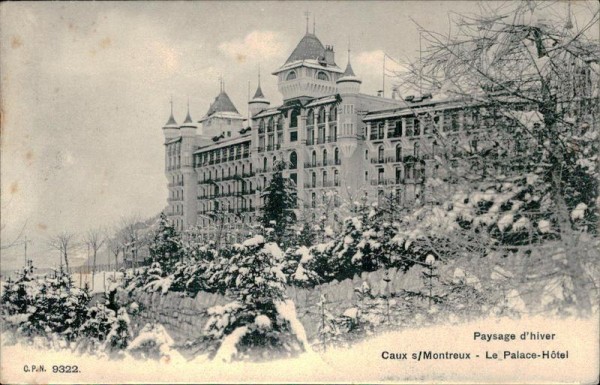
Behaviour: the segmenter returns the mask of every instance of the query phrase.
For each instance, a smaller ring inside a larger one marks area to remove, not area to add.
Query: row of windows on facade
[[[204,123],[204,125],[208,127],[212,125],[213,121],[213,119],[207,119]],[[225,123],[229,126],[232,125],[232,119],[226,118],[228,119],[224,119]],[[215,119],[216,122],[222,123],[223,121],[223,119]]]
[[[195,154],[195,166],[197,167],[202,165],[218,163],[240,159],[249,157],[250,151],[250,142],[245,142],[240,144],[225,147]]]
[[[307,126],[311,126],[323,124],[328,120],[331,124],[332,123],[337,121],[337,107],[330,107],[324,106],[308,109],[307,112]],[[282,131],[285,126],[285,119],[284,115],[278,115],[259,119],[258,122],[258,132],[261,133],[267,132]],[[301,114],[300,110],[296,108],[291,110],[290,115],[289,128],[296,128],[298,125],[298,118]],[[353,111],[353,105],[344,105],[344,110]]]
[[[314,73],[314,77],[319,80],[325,81],[329,81],[330,79],[329,75],[326,72],[322,71],[315,71],[317,72],[312,71],[307,68],[304,68],[304,75],[308,75],[309,76]],[[292,70],[286,74],[285,79],[286,81],[295,80],[298,76],[298,74],[296,70]]]
[[[424,113],[417,116],[403,117],[397,120],[389,119],[384,119],[377,121],[369,122],[366,129],[370,130],[368,138],[371,140],[381,140],[385,138],[396,138],[404,136],[408,137],[433,134],[435,131],[442,132],[458,132],[462,130],[469,131],[480,128],[490,128],[502,121],[504,123],[509,123],[510,119],[508,117],[499,115],[494,113],[487,113],[482,114],[480,110],[470,110],[465,111],[459,110],[450,110],[442,111],[433,115],[430,113]]]

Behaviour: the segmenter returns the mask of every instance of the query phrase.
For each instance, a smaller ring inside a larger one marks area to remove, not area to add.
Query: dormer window
[[[321,71],[320,70],[317,74],[317,79],[320,80],[329,81],[329,77],[325,72]]]
[[[286,79],[287,81],[296,79],[297,77],[297,75],[295,71],[291,71],[287,74]]]

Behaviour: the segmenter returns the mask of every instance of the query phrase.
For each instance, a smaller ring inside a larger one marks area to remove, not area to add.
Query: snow
[[[429,254],[426,256],[425,263],[428,265],[433,265],[435,262],[435,258],[433,254]]]
[[[501,231],[505,231],[513,222],[513,215],[511,214],[505,214],[498,222],[498,227]]]
[[[297,281],[302,281],[300,282],[308,281],[308,277],[304,268],[302,264],[299,264],[296,270],[292,275],[292,278]]]
[[[300,255],[301,257],[300,261],[298,262],[301,264],[305,264],[313,258],[312,254],[311,254],[309,249],[305,246],[300,246],[295,253],[296,255]]]
[[[585,210],[589,207],[584,203],[579,203],[571,213],[571,218],[574,222],[576,220],[583,219],[584,218]]]
[[[237,349],[236,347],[239,342],[248,331],[249,330],[247,326],[242,326],[237,328],[230,334],[225,337],[222,342],[214,358],[215,361],[220,362],[231,362],[233,358],[237,355]]]
[[[283,251],[280,248],[276,243],[270,242],[271,243],[266,243],[264,246],[264,250],[268,253],[272,255],[277,259],[279,260],[283,259],[284,255]]]
[[[261,235],[257,235],[252,238],[245,240],[242,244],[243,246],[248,247],[252,247],[260,245],[264,243],[265,243],[264,237]]]
[[[343,312],[343,316],[353,319],[356,319],[358,316],[358,308],[354,307],[352,308],[347,309]]]
[[[269,329],[271,326],[271,321],[267,316],[263,315],[260,315],[256,317],[254,323],[260,328],[265,329]]]
[[[290,324],[291,329],[292,333],[296,336],[301,343],[306,352],[309,350],[309,344],[305,330],[302,324],[298,319],[296,314],[296,310],[294,302],[290,300],[286,300],[284,301],[278,301],[275,305],[278,313],[283,319],[287,320]]]
[[[513,225],[513,230],[517,231],[517,230],[530,228],[528,227],[530,226],[530,222],[529,219],[525,217],[521,217],[520,219],[516,221]]]
[[[550,232],[551,228],[551,225],[549,221],[545,220],[540,220],[538,223],[538,228],[541,233],[546,233]]]

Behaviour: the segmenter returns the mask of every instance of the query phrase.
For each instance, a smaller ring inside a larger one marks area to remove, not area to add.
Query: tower
[[[247,103],[249,104],[250,118],[255,115],[259,112],[269,107],[270,103],[265,97],[263,93],[261,88],[260,75],[260,69],[259,67],[258,80],[258,85],[255,93],[251,100]]]
[[[180,196],[182,200],[183,212],[183,223],[184,229],[196,224],[197,214],[196,202],[197,176],[193,167],[193,153],[196,148],[196,136],[197,126],[193,121],[190,114],[189,98],[188,97],[187,110],[187,114],[183,123],[179,128],[181,139],[181,147],[180,152],[181,156],[180,181],[182,192]]]
[[[340,109],[342,112],[340,115],[340,128],[339,141],[342,154],[346,157],[350,157],[353,153],[357,146],[357,129],[359,122],[355,110],[359,104],[357,98],[360,91],[360,85],[362,82],[355,74],[352,68],[350,58],[350,49],[348,49],[348,60],[346,68],[342,76],[337,81],[338,90],[343,101]]]
[[[314,33],[309,33],[308,26],[306,33],[283,65],[271,74],[278,76],[278,88],[283,97],[284,102],[293,99],[314,98],[333,94],[337,92],[336,80],[340,77],[343,72],[335,63],[335,54],[333,46],[324,46]]]
[[[202,130],[204,135],[210,137],[220,136],[229,137],[235,132],[239,131],[243,126],[244,119],[240,114],[225,91],[222,79],[220,82],[220,92],[210,106],[206,114],[200,119],[199,123],[202,123]]]
[[[179,136],[179,128],[176,121],[175,120],[173,114],[173,102],[171,97],[170,104],[170,115],[168,120],[164,126],[163,127],[163,134],[165,138],[165,142],[169,141],[169,140]]]

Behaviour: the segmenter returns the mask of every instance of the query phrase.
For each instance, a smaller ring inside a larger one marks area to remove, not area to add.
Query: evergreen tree
[[[227,360],[238,359],[258,359],[276,355],[290,356],[296,354],[306,348],[298,329],[299,322],[296,318],[293,303],[287,300],[285,293],[285,276],[281,270],[284,254],[275,243],[266,243],[262,236],[256,236],[233,248],[223,281],[227,287],[226,294],[235,301],[223,306],[216,306],[208,310],[210,318],[205,327],[204,331],[214,358]]]
[[[296,221],[296,216],[294,212],[297,202],[297,193],[290,180],[283,176],[283,171],[285,168],[285,162],[280,161],[275,163],[274,168],[274,172],[270,183],[263,192],[263,196],[265,202],[262,213],[261,223],[267,234],[272,234],[272,238],[278,245],[287,246],[288,244],[286,237],[290,235],[292,230],[292,226]]]
[[[165,273],[169,273],[173,271],[175,264],[180,260],[180,246],[179,237],[173,225],[169,223],[164,213],[161,213],[159,220],[158,228],[155,233],[154,238],[150,246],[150,254],[153,260],[154,261],[159,263]]]

